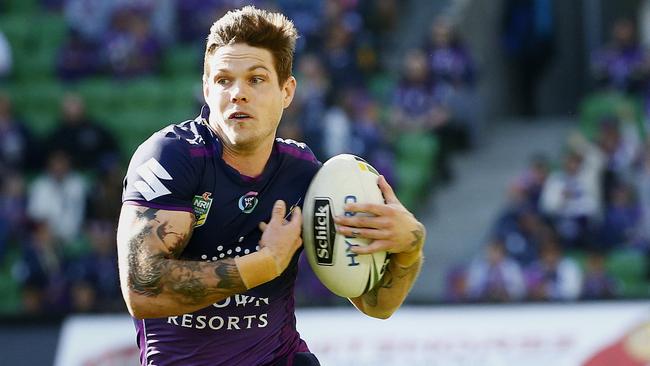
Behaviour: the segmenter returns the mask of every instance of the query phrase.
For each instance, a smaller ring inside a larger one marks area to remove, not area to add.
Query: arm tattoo
[[[130,270],[128,274],[128,281],[131,288],[137,293],[149,296],[155,296],[161,293],[162,289],[160,282],[162,271],[161,255],[153,256],[146,249],[144,242],[146,237],[150,235],[152,230],[151,226],[147,226],[137,235],[129,241],[129,249],[128,260]]]
[[[150,221],[155,220],[158,209],[148,208],[147,209],[141,212],[140,211],[136,212],[136,217],[141,220],[146,219],[144,220]]]
[[[214,267],[214,278],[206,278],[205,266],[209,264],[198,261],[177,260],[190,238],[190,234],[183,234],[172,231],[168,222],[158,222],[155,209],[148,209],[137,214],[138,219],[147,221],[146,225],[139,234],[129,241],[129,253],[128,258],[130,270],[128,276],[129,285],[136,293],[150,297],[155,297],[161,294],[167,288],[179,302],[190,305],[202,303],[208,295],[221,293],[229,295],[234,291],[241,292],[246,290],[233,259],[226,259],[211,263]],[[168,252],[148,247],[145,242],[153,233],[154,225],[151,220],[159,224],[155,231],[155,236],[164,243]],[[209,285],[206,281],[216,280],[216,285]]]
[[[168,260],[165,266],[166,275],[163,281],[172,290],[174,294],[181,295],[177,297],[182,303],[189,304],[197,304],[209,294],[208,286],[202,280],[202,272],[200,266],[200,262],[180,260]]]
[[[156,233],[158,238],[164,243],[166,248],[169,250],[171,258],[179,258],[182,252],[189,241],[190,237],[189,233],[185,234],[169,231],[169,225],[167,222],[163,222],[156,230]]]
[[[422,228],[417,228],[419,229],[413,230],[411,232],[415,238],[414,239],[409,245],[412,249],[415,249],[423,240],[424,234]]]
[[[416,263],[407,268],[397,268],[395,275],[389,264],[379,284],[365,294],[364,297],[366,304],[371,307],[376,307],[379,302],[379,295],[384,292],[393,288],[395,284],[395,280],[400,281],[404,280],[408,276],[417,271],[418,264]]]
[[[216,262],[217,266],[214,270],[215,275],[219,280],[217,288],[229,290],[233,290],[237,289],[242,291],[246,290],[245,286],[242,281],[238,270],[234,260],[224,260]]]

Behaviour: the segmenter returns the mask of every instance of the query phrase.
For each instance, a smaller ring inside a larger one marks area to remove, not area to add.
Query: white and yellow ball
[[[312,269],[322,283],[335,294],[344,297],[358,297],[375,286],[381,279],[388,257],[386,252],[361,255],[356,254],[349,249],[353,246],[367,246],[371,241],[367,239],[347,237],[336,232],[334,217],[338,215],[364,215],[364,213],[345,212],[344,205],[351,202],[384,204],[384,199],[377,184],[378,173],[371,165],[355,155],[342,154],[333,157],[326,162],[314,177],[308,189],[303,207],[303,238],[305,251]]]

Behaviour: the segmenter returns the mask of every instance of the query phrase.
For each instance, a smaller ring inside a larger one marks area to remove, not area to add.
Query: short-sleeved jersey
[[[124,183],[123,203],[161,209],[194,212],[197,219],[192,237],[181,255],[182,259],[200,261],[215,261],[249,254],[259,249],[258,243],[261,237],[258,222],[270,220],[273,203],[281,198],[288,206],[301,204],[309,184],[320,164],[306,145],[290,140],[276,139],[270,158],[262,174],[257,178],[244,177],[222,160],[222,146],[217,135],[207,126],[207,107],[203,108],[202,115],[195,120],[169,126],[154,134],[137,149],[130,163]],[[277,279],[190,314],[156,319],[135,320],[142,365],[270,365],[296,352],[308,350],[295,328],[293,288],[297,271],[297,253],[287,268]]]

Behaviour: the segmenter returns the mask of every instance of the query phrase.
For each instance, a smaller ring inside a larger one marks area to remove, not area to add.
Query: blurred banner
[[[298,330],[324,366],[402,365],[451,366],[461,365],[580,366],[642,366],[650,364],[650,302],[490,306],[418,307],[403,308],[389,320],[382,321],[365,317],[353,309],[313,309],[301,310],[297,312]],[[64,323],[55,366],[99,366],[136,365],[138,356],[132,322],[128,316],[73,316]]]

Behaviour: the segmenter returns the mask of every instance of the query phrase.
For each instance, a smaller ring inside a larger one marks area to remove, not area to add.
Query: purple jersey
[[[139,147],[132,158],[124,184],[123,202],[154,208],[194,212],[197,220],[192,236],[181,257],[188,260],[212,261],[246,255],[257,250],[261,234],[257,223],[270,220],[273,203],[280,198],[289,206],[302,203],[309,184],[320,164],[306,145],[290,140],[277,139],[263,173],[257,178],[244,177],[221,159],[222,146],[218,138],[207,125],[208,110],[205,106],[201,116],[195,120],[169,126],[156,133]],[[278,278],[241,294],[236,295],[190,314],[164,318],[139,320],[134,318],[143,365],[270,365],[297,352],[303,352],[308,350],[295,328],[294,301],[293,291],[297,270],[298,252],[288,267]]]

